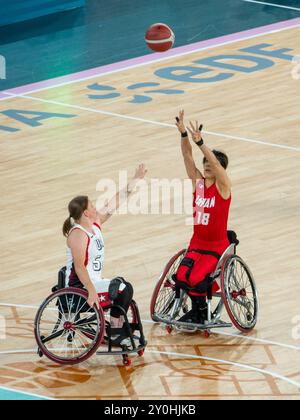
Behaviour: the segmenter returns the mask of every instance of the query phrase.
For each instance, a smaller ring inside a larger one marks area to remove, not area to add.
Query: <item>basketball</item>
[[[150,49],[156,52],[163,52],[167,51],[173,47],[175,40],[175,36],[172,30],[168,25],[162,23],[158,23],[152,25],[147,31],[145,36],[145,40],[147,44]]]

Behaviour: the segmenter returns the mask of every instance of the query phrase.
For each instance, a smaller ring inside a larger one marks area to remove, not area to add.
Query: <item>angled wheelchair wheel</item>
[[[243,260],[238,255],[230,255],[225,260],[222,266],[220,277],[222,294],[222,298],[229,316],[234,326],[243,333],[248,333],[256,326],[258,315],[259,303],[257,290],[253,276],[249,268]]]
[[[38,346],[40,352],[54,362],[61,364],[67,364],[72,365],[81,363],[91,357],[97,350],[103,339],[105,327],[105,322],[102,307],[99,311],[96,307],[92,308],[87,304],[88,294],[85,290],[68,288],[57,291],[47,298],[38,310],[35,320],[35,335]]]
[[[179,266],[187,250],[183,250],[178,253],[169,261],[160,277],[153,293],[151,303],[150,310],[150,314],[153,321],[158,322],[157,315],[162,316],[167,315],[172,307],[175,299],[175,283],[171,276],[177,273]]]

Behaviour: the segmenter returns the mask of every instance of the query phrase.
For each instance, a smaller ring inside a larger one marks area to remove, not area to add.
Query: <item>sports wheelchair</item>
[[[133,300],[126,315],[124,308],[113,304],[112,296],[99,295],[100,310],[87,304],[88,294],[86,290],[78,288],[66,288],[65,278],[66,274],[66,266],[59,271],[57,285],[52,289],[52,293],[41,305],[36,315],[35,322],[35,336],[38,346],[38,355],[41,357],[45,356],[59,364],[73,365],[81,363],[87,360],[95,353],[99,355],[120,355],[123,359],[124,366],[131,366],[130,354],[136,354],[142,358],[147,344],[143,331],[143,327],[137,305]],[[123,328],[111,328],[109,312],[114,307],[120,310],[125,321]],[[125,333],[131,343],[130,347],[120,345],[118,350],[113,348],[112,336]],[[135,337],[135,333],[139,333],[139,337]],[[138,338],[139,345],[135,344]]]
[[[174,330],[190,332],[203,331],[206,337],[209,337],[212,329],[234,326],[243,333],[248,333],[256,327],[259,305],[258,293],[252,273],[242,258],[236,255],[236,249],[239,243],[236,233],[228,230],[228,236],[230,244],[219,260],[216,270],[208,276],[209,280],[207,292],[207,313],[205,321],[198,323],[179,321],[191,312],[192,302],[188,293],[196,289],[191,289],[188,285],[177,281],[176,273],[186,254],[186,250],[180,251],[169,261],[160,277],[153,293],[150,310],[151,317],[154,322],[165,324],[167,332],[170,333]],[[224,306],[231,322],[222,322],[221,317]],[[220,292],[213,293],[213,282],[218,282]]]

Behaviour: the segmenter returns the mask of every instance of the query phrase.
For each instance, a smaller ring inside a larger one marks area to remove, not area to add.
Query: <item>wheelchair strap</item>
[[[124,279],[121,277],[117,277],[113,279],[112,279],[109,286],[109,296],[112,301],[113,301],[118,297],[119,289],[121,284],[124,283]]]
[[[200,284],[193,288],[187,287],[189,286],[177,281],[177,277],[176,274],[174,279],[177,285],[176,295],[180,295],[179,289],[182,288],[191,292],[205,293],[212,283],[213,283],[214,279],[218,277],[218,275],[213,276],[210,272]],[[185,266],[189,269],[185,273],[186,282],[189,283],[190,276],[195,264],[195,260],[186,256],[182,261],[180,265]],[[216,252],[207,250],[197,249],[189,249],[188,252],[195,252],[206,255],[211,255],[219,261],[221,259],[221,255]]]
[[[195,252],[206,255],[211,255],[215,257],[218,261],[221,259],[221,255],[216,252],[212,251],[205,250],[199,249],[191,249],[187,251],[190,252]]]
[[[219,275],[215,275],[207,274],[203,281],[198,284],[198,285],[194,287],[190,287],[187,283],[178,281],[176,275],[173,275],[173,279],[175,282],[176,299],[180,297],[180,290],[182,289],[186,291],[188,293],[192,292],[201,293],[207,293],[212,285],[214,281],[218,276]]]
[[[192,258],[186,257],[182,260],[181,265],[188,267],[188,269],[185,274],[186,280],[188,283],[192,271],[194,267],[195,262]],[[189,249],[188,252],[195,252],[206,255],[211,255],[213,256],[219,261],[221,257],[221,255],[213,251],[204,250],[200,249]]]

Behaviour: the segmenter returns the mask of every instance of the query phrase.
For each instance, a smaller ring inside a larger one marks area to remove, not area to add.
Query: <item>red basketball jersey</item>
[[[200,180],[197,185],[194,195],[193,207],[194,209],[194,233],[190,246],[195,247],[203,245],[207,242],[221,245],[223,242],[224,245],[228,243],[227,232],[227,227],[229,212],[231,201],[231,195],[226,201],[220,194],[215,183],[208,188],[205,186],[205,180]]]

